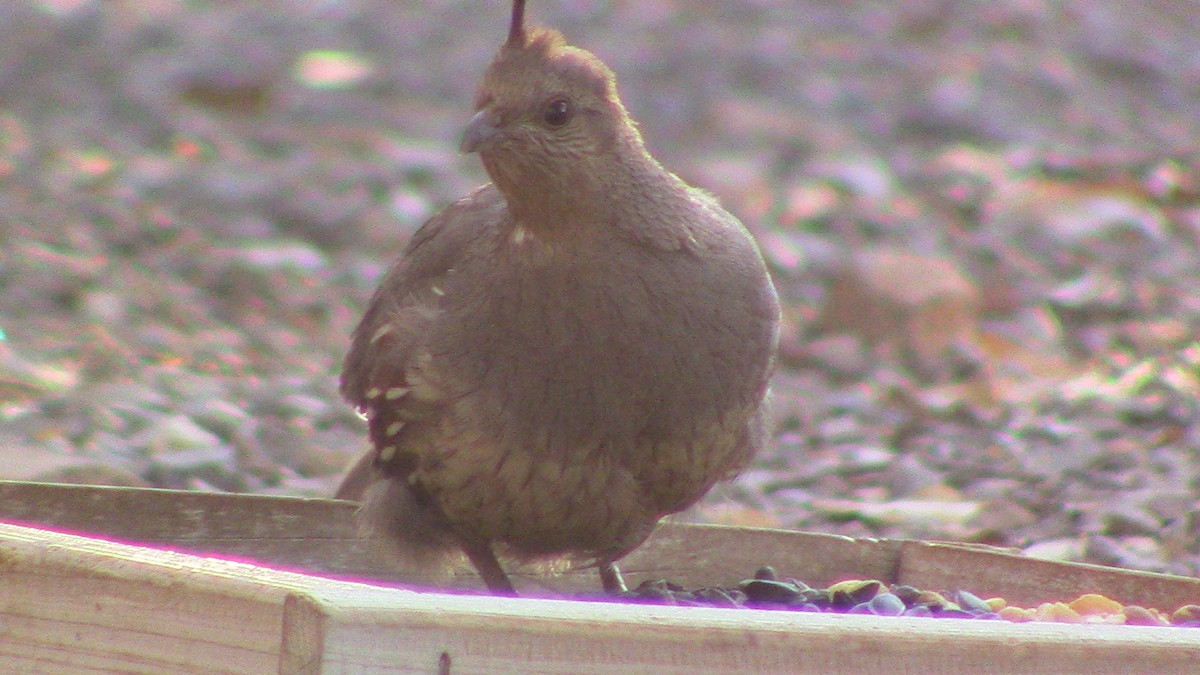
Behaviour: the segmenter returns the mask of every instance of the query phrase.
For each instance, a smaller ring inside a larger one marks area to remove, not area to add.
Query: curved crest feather
[[[526,33],[524,23],[525,0],[514,0],[513,5],[509,36],[506,43],[507,46],[520,46],[524,44],[526,37]]]

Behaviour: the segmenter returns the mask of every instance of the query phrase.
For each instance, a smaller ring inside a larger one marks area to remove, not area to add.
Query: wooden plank
[[[281,606],[287,592],[304,587],[300,575],[292,575],[291,583],[281,583],[287,573],[273,573],[274,584],[256,579],[257,567],[224,561],[211,560],[0,523],[0,672],[157,672],[262,673],[276,669],[281,633]]]
[[[1036,606],[1044,602],[1069,602],[1086,593],[1100,593],[1124,604],[1158,608],[1169,612],[1186,604],[1200,604],[1200,579],[1075,563],[1069,564],[1032,558],[1001,552],[983,552],[948,545],[908,542],[903,549],[897,581],[925,589],[966,589],[985,598],[999,596],[1016,606]]]
[[[702,608],[662,607],[503,598],[432,595],[390,590],[313,588],[307,596],[292,595],[285,607],[284,671],[434,673],[440,661],[449,661],[452,673],[601,673],[605,674],[676,673],[825,673],[834,672],[961,673],[965,672],[1044,673],[1128,673],[1132,667],[1140,672],[1191,673],[1200,661],[1200,633],[1183,629],[1088,625],[1022,624],[966,620],[897,618]]]
[[[807,583],[824,585],[849,578],[873,578],[888,580],[896,578],[903,542],[898,540],[855,539],[842,536],[756,528],[736,528],[678,523],[668,523],[661,526],[647,542],[624,559],[620,566],[636,578],[669,579],[686,586],[732,585],[750,576],[761,566],[771,564],[781,577],[794,577]]]
[[[1014,604],[1035,605],[1045,601],[1068,600],[1088,592],[1105,594],[1124,603],[1171,610],[1188,603],[1200,604],[1200,579],[1030,559],[989,548],[897,540],[855,539],[837,536],[774,530],[667,523],[621,563],[631,583],[666,578],[688,587],[734,584],[768,562],[784,577],[794,577],[814,585],[825,585],[848,578],[873,578],[888,583],[903,583],[934,590],[966,589],[983,596],[1002,596]],[[393,582],[421,579],[416,571],[399,569],[385,548],[357,538],[353,521],[354,504],[346,501],[0,481],[0,519],[213,555],[248,559],[272,566],[338,577]],[[540,595],[597,593],[598,584],[593,570],[578,570],[558,576],[512,575],[522,593]],[[441,585],[451,588],[480,588],[479,578],[467,569]]]
[[[282,673],[433,672],[447,658],[453,673],[575,673],[880,672],[1023,672],[1092,673],[1127,672],[1133,663],[1140,672],[1191,673],[1200,658],[1200,631],[1162,627],[1038,624],[814,614],[707,608],[688,608],[420,592],[345,582],[11,525],[0,527],[0,672],[79,672]]]
[[[350,502],[317,499],[98,486],[0,481],[0,520],[99,535],[113,539],[161,545],[196,552],[250,558],[283,566],[386,579],[395,576],[395,566],[382,558],[376,548],[356,537],[353,515],[356,505]]]

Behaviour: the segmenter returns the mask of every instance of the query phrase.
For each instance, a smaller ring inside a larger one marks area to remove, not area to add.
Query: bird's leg
[[[598,565],[598,570],[604,590],[607,593],[615,595],[626,592],[627,588],[621,573],[614,562],[606,562]]]
[[[465,543],[463,549],[471,563],[476,569],[490,591],[497,595],[517,596],[516,591],[507,575],[499,563],[489,544],[485,542],[481,543]]]

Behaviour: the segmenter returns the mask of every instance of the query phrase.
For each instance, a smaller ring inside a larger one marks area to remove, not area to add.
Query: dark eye
[[[550,127],[559,127],[565,124],[570,118],[572,111],[570,104],[566,99],[555,99],[546,105],[544,112],[544,120]]]

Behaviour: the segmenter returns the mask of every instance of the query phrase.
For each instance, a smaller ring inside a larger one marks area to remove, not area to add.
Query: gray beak
[[[467,154],[475,152],[497,134],[499,121],[491,111],[485,108],[474,115],[466,126],[460,147],[460,151]]]

